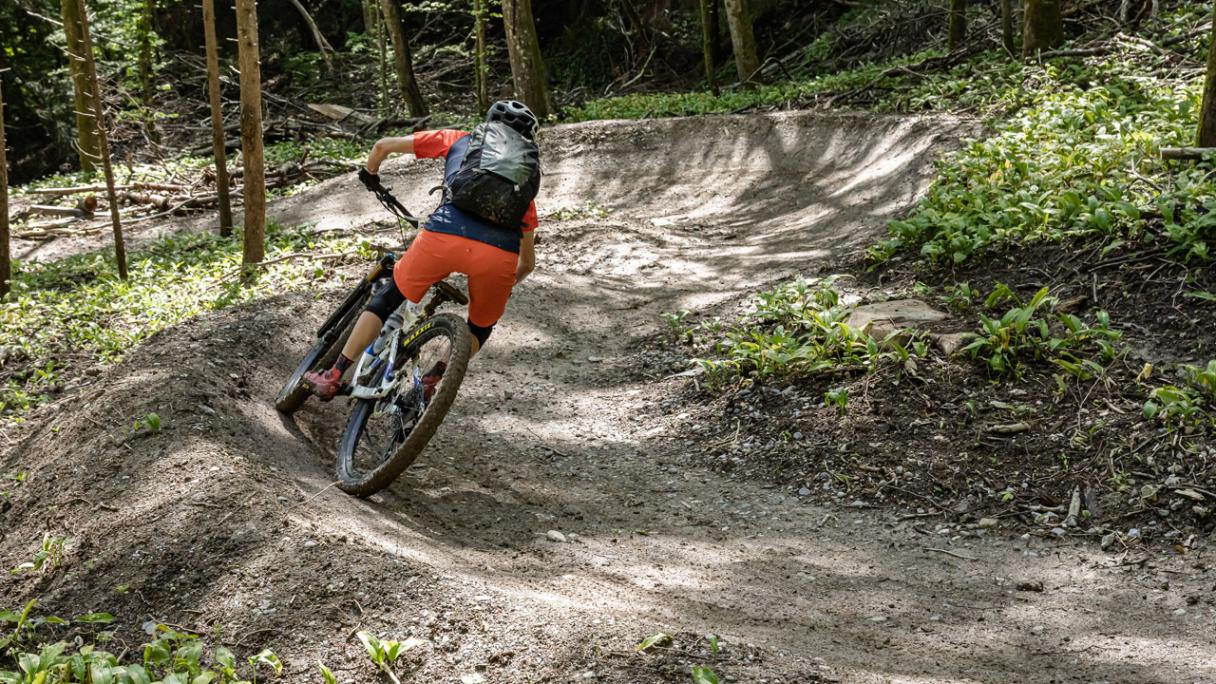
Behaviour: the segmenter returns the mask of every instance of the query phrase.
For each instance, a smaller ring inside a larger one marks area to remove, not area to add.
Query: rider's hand
[[[368,172],[366,168],[360,168],[358,174],[360,180],[368,190],[375,192],[384,188],[381,184],[379,175]]]

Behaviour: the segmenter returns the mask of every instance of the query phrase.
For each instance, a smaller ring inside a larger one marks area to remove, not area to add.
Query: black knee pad
[[[405,300],[404,296],[399,290],[393,280],[389,278],[375,291],[365,307],[365,311],[375,314],[381,321],[385,321]]]
[[[493,330],[494,325],[486,327],[478,326],[470,322],[467,323],[470,333],[479,341],[479,346],[483,346]]]

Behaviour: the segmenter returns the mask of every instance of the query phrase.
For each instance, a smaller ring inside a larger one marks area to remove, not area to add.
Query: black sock
[[[334,365],[334,366],[340,373],[344,373],[352,364],[354,360],[347,358],[344,354],[340,354]]]

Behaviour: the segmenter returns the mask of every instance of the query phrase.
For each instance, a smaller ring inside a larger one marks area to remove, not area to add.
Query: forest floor
[[[417,463],[390,489],[363,501],[332,488],[332,457],[345,405],[309,403],[292,421],[274,412],[271,399],[344,289],[282,295],[195,318],[157,334],[86,386],[37,409],[7,435],[0,470],[29,473],[0,506],[0,566],[15,567],[35,554],[44,533],[73,539],[57,568],[0,577],[0,607],[40,598],[39,610],[62,615],[111,611],[119,644],[135,647],[148,620],[196,632],[243,652],[270,647],[285,661],[285,681],[317,681],[319,660],[346,682],[369,681],[376,675],[353,634],[363,628],[387,638],[425,640],[405,655],[397,671],[418,682],[686,682],[694,662],[737,682],[1216,682],[1214,575],[1202,544],[1189,554],[1102,551],[1092,539],[994,529],[936,510],[843,499],[739,469],[718,472],[705,464],[725,444],[716,421],[691,430],[689,418],[706,406],[689,396],[689,381],[654,360],[678,361],[659,343],[666,311],[726,308],[759,289],[797,275],[839,273],[925,192],[935,157],[978,128],[966,119],[790,114],[558,126],[545,132],[546,175],[537,271],[518,291],[492,342],[478,358],[445,425]],[[348,178],[338,178],[273,206],[277,221],[386,239],[379,206]],[[386,173],[408,207],[424,207],[438,167],[427,163],[394,163]],[[674,635],[670,645],[641,655],[634,646],[658,631]],[[161,417],[157,431],[129,427],[152,411]],[[892,438],[892,460],[908,445]],[[352,281],[365,265],[348,265]]]

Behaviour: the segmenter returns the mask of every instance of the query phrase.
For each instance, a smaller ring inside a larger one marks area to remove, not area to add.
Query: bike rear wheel
[[[388,486],[419,456],[442,422],[455,399],[467,369],[471,340],[466,323],[455,315],[439,314],[414,327],[404,335],[406,343],[398,356],[402,365],[393,372],[410,374],[414,380],[433,369],[439,360],[447,365],[429,400],[425,400],[423,387],[412,381],[393,396],[378,400],[357,399],[340,442],[337,457],[337,476],[339,488],[353,495],[368,496]],[[384,371],[382,367],[375,371],[372,384],[378,383]]]
[[[290,415],[300,408],[310,395],[310,390],[303,384],[303,377],[306,373],[331,367],[345,344],[363,308],[366,297],[358,301],[348,303],[348,308],[329,330],[325,331],[310,348],[281,389],[275,399],[275,408],[282,413]]]

